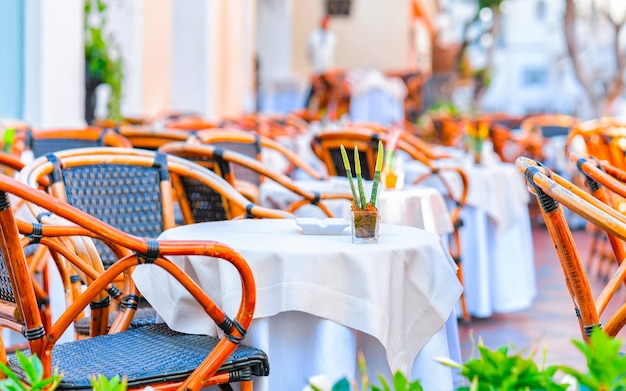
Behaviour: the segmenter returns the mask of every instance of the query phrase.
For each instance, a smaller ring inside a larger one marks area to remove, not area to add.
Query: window
[[[326,0],[326,14],[333,16],[349,16],[351,7],[351,0]]]

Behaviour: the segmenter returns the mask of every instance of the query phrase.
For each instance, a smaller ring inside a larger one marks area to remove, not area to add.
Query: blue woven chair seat
[[[52,354],[52,368],[58,368],[63,377],[58,390],[92,390],[91,379],[93,375],[100,374],[110,379],[117,375],[126,376],[129,388],[147,386],[151,384],[183,380],[195,369],[215,346],[220,339],[204,335],[183,334],[172,330],[163,322],[114,334],[105,335],[82,340],[55,345]],[[240,344],[235,351],[223,364],[218,373],[229,373],[232,382],[244,379],[250,379],[254,376],[267,376],[269,372],[269,363],[266,355],[263,351]],[[15,355],[8,355],[8,365],[22,380],[27,379]]]
[[[128,328],[131,329],[157,323],[156,322],[157,312],[153,307],[146,307],[142,308],[138,308]],[[85,317],[74,323],[74,330],[80,335],[90,335],[90,317]],[[110,327],[117,313],[118,312],[114,311],[109,313],[107,332]]]

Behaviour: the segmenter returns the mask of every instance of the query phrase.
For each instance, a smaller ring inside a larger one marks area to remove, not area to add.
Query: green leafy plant
[[[43,390],[52,391],[58,387],[62,377],[55,368],[53,376],[46,378],[43,377],[44,372],[42,364],[39,358],[35,355],[28,357],[19,351],[16,351],[17,358],[26,376],[26,384],[15,374],[11,368],[0,362],[0,369],[7,377],[4,379],[0,380],[0,390],[5,391],[34,391]]]
[[[496,350],[491,350],[479,344],[479,358],[471,359],[462,364],[447,360],[437,360],[441,363],[459,369],[462,376],[470,382],[470,386],[461,386],[457,391],[513,391],[540,390],[553,391],[566,390],[568,385],[560,384],[555,380],[554,376],[558,369],[554,366],[539,368],[531,357],[524,357],[520,354],[509,354],[509,347],[501,347]]]
[[[571,341],[585,355],[588,371],[580,371],[568,366],[560,365],[545,366],[547,351],[543,350],[542,365],[538,366],[533,360],[534,351],[525,358],[521,352],[512,353],[508,347],[501,347],[495,350],[488,349],[479,342],[478,347],[479,356],[468,360],[464,363],[458,363],[446,358],[435,358],[439,363],[457,369],[470,385],[459,386],[456,391],[566,391],[571,385],[557,380],[556,374],[559,372],[575,379],[581,391],[626,391],[626,356],[619,352],[623,342],[619,339],[607,336],[600,328],[594,328],[591,333],[588,343],[576,340]],[[420,391],[424,389],[418,380],[410,381],[400,372],[395,372],[392,381],[393,389],[384,377],[378,376],[383,387],[371,386],[364,374],[362,381],[362,391]],[[345,378],[334,384],[331,391],[356,391]],[[366,374],[364,361],[361,356],[361,373]],[[327,391],[317,388],[312,388],[317,391]]]
[[[121,105],[123,76],[123,60],[117,43],[112,35],[105,33],[107,22],[106,14],[107,4],[105,0],[84,0],[84,27],[85,35],[84,44],[87,78],[91,78],[105,84],[109,85],[111,92],[108,104],[108,117],[117,121],[121,120]]]
[[[590,390],[615,391],[626,391],[626,356],[620,354],[621,340],[607,336],[600,328],[597,327],[592,330],[590,337],[590,342],[587,344],[581,341],[573,341],[574,345],[586,356],[588,372],[584,373],[566,366],[560,366],[559,368],[562,372],[574,377],[581,386],[586,387]]]
[[[104,375],[99,375],[96,377],[92,378],[91,382],[92,384],[92,389],[95,391],[126,391],[127,387],[127,380],[124,376],[121,380],[119,375],[115,376],[109,380]]]

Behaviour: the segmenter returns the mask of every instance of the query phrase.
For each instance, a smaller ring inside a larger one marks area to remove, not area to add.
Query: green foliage
[[[19,351],[16,351],[16,355],[20,364],[24,371],[26,376],[26,381],[30,386],[21,381],[11,369],[6,365],[0,362],[0,369],[7,377],[4,379],[0,380],[0,390],[5,391],[33,391],[44,390],[51,391],[57,388],[62,378],[62,377],[55,368],[54,376],[43,379],[44,370],[40,359],[35,355],[28,357]]]
[[[586,356],[588,373],[582,373],[572,368],[564,366],[558,367],[561,371],[574,377],[578,383],[592,390],[617,391],[626,391],[626,356],[620,354],[621,340],[607,336],[601,329],[596,327],[592,332],[590,336],[590,340],[588,344],[580,341],[573,341],[574,345]]]
[[[468,360],[464,365],[457,366],[461,371],[461,375],[471,382],[469,387],[460,387],[457,391],[493,391],[536,390],[557,391],[566,389],[568,385],[558,384],[553,378],[558,368],[552,366],[542,370],[537,366],[531,357],[523,357],[519,354],[509,355],[508,347],[501,347],[494,351],[490,350],[483,346],[478,346],[480,357]]]
[[[478,9],[487,8],[492,8],[496,9],[500,7],[504,0],[478,0]]]
[[[430,106],[427,111],[430,114],[441,114],[446,115],[455,116],[460,114],[460,110],[451,102],[439,101]]]
[[[423,389],[420,382],[417,380],[413,381],[409,381],[403,373],[397,370],[393,376],[393,389],[390,387],[384,377],[380,375],[379,376],[382,386],[382,388],[372,386],[372,391],[393,391],[391,390],[400,391],[422,391]]]
[[[92,389],[95,391],[126,391],[127,387],[127,380],[125,377],[120,380],[120,375],[116,376],[109,380],[104,375],[99,375],[96,377],[92,378],[91,382],[92,384]]]
[[[119,121],[121,118],[121,106],[123,75],[123,60],[120,53],[119,47],[111,34],[105,35],[107,21],[106,16],[107,5],[105,0],[85,0],[84,5],[84,25],[85,37],[84,41],[85,59],[87,67],[87,76],[92,77],[110,86],[111,90],[111,95],[108,104],[108,114],[109,118]]]

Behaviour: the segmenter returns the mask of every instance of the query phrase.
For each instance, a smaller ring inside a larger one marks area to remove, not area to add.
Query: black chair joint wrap
[[[34,340],[42,338],[45,336],[45,331],[43,325],[33,329],[26,329],[25,327],[22,329],[22,333],[27,340]]]
[[[601,323],[597,323],[597,324],[583,326],[584,332],[587,337],[591,336],[592,331],[596,328],[602,328],[602,324]]]
[[[224,321],[217,326],[221,328],[220,329],[224,331],[226,337],[231,343],[238,344],[242,341],[246,334],[246,331],[236,319],[232,320],[226,316],[225,317]],[[233,327],[242,335],[240,336],[236,336],[231,334],[230,332]]]
[[[54,153],[50,153],[45,155],[46,159],[52,163],[53,167],[53,168],[50,174],[50,180],[51,184],[57,183],[62,181],[62,177],[60,160],[58,159]]]
[[[312,206],[313,205],[315,205],[319,204],[320,200],[321,200],[321,196],[319,192],[314,192],[314,197],[311,201]]]
[[[156,153],[155,160],[153,164],[153,167],[157,168],[159,171],[160,180],[162,181],[169,180],[169,175],[167,161],[167,157],[165,154],[161,153]]]
[[[230,371],[229,374],[229,382],[231,383],[235,383],[244,381],[248,381],[252,380],[252,371],[250,367],[248,367],[240,370],[234,371]]]
[[[32,232],[29,236],[28,234],[29,243],[32,244],[39,244],[43,236],[43,227],[41,223],[32,223]]]
[[[50,216],[53,214],[50,212],[40,212],[36,217],[37,221],[41,223],[41,222],[44,217]]]
[[[231,172],[231,168],[229,162],[225,160],[224,159],[223,157],[225,153],[224,149],[220,147],[215,147],[213,151],[213,155],[218,165],[220,171],[220,175],[223,177],[230,174]]]
[[[82,282],[80,276],[78,275],[72,275],[68,278],[70,279],[70,283],[73,284],[75,283]]]
[[[148,246],[147,250],[145,254],[141,254],[137,253],[137,256],[140,264],[144,263],[147,264],[152,264],[159,257],[160,253],[160,249],[159,242],[154,239],[147,239],[146,241]]]
[[[90,309],[94,309],[103,308],[109,307],[110,303],[110,297],[108,296],[98,301],[94,301],[90,303]]]
[[[591,192],[595,192],[596,191],[602,187],[600,183],[595,180],[589,175],[583,171],[583,167],[584,163],[589,162],[586,158],[580,158],[576,163],[577,167],[582,174],[584,175],[586,183],[587,183],[590,188]]]
[[[255,205],[251,203],[246,206],[246,218],[254,218],[254,216],[252,212],[252,210],[255,206]]]
[[[107,289],[107,292],[109,295],[111,297],[115,299],[116,299],[122,295],[122,293],[116,286],[112,285]]]
[[[138,308],[139,298],[137,295],[131,294],[123,297],[121,301],[120,306],[123,310],[125,308],[129,309],[133,309],[135,310]]]
[[[525,173],[527,180],[534,188],[538,198],[541,206],[546,213],[552,212],[558,208],[558,202],[554,199],[545,193],[543,191],[539,186],[534,183],[534,175],[540,171],[537,167],[529,167]]]

